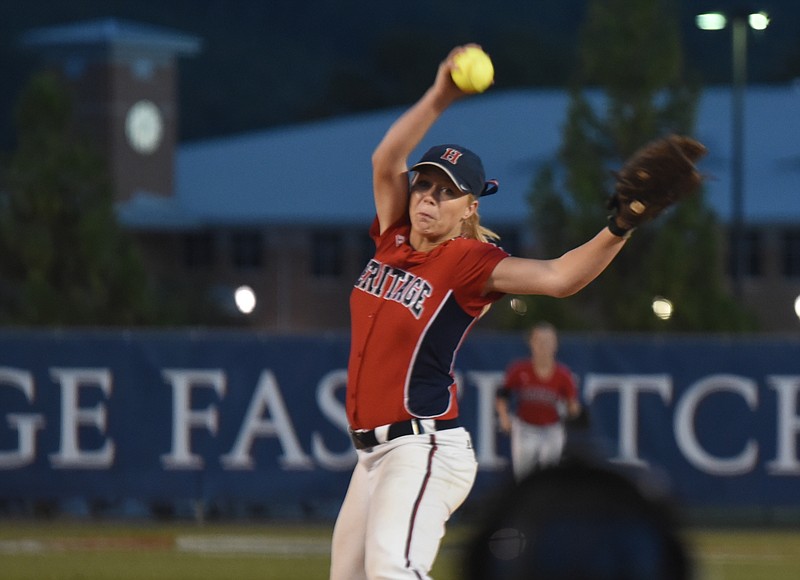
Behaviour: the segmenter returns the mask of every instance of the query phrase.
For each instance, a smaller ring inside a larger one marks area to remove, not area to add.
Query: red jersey
[[[464,238],[449,240],[429,252],[418,252],[409,245],[410,223],[407,217],[390,226],[381,236],[376,218],[369,232],[376,243],[376,253],[358,279],[351,294],[351,348],[349,357],[346,408],[350,426],[355,429],[367,429],[416,417],[450,419],[458,417],[457,386],[452,373],[458,349],[485,306],[501,298],[501,292],[480,296],[486,282],[497,264],[509,254],[492,244]]]
[[[530,359],[515,361],[507,368],[504,384],[504,389],[517,395],[517,414],[523,421],[535,425],[548,425],[558,422],[560,418],[557,407],[558,401],[569,401],[577,398],[577,389],[571,370],[564,365],[557,363],[553,375],[547,379],[541,378],[537,373]]]

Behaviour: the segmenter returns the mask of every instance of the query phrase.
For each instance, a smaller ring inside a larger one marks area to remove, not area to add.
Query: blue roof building
[[[178,145],[176,164],[176,194],[173,199],[150,200],[147,191],[120,207],[121,218],[133,227],[197,227],[232,224],[364,224],[372,220],[370,155],[382,135],[403,109],[392,109]],[[553,160],[562,140],[561,130],[567,116],[568,98],[566,91],[542,90],[493,92],[456,103],[436,124],[419,149],[419,154],[435,142],[456,141],[480,153],[489,176],[500,180],[500,193],[483,201],[480,213],[487,224],[522,225],[530,212],[526,200],[534,176],[541,165]],[[745,128],[744,211],[747,224],[800,223],[800,86],[750,87],[746,99]],[[704,196],[723,223],[731,218],[731,97],[729,88],[710,88],[705,91],[699,104],[696,137],[708,146],[709,153],[699,165],[707,177]]]

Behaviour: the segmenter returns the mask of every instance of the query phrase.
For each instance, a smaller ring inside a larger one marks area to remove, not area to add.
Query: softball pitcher
[[[480,157],[458,144],[435,145],[410,169],[406,160],[441,114],[464,93],[453,82],[454,57],[467,47],[456,47],[439,66],[433,86],[391,126],[372,155],[374,200],[377,214],[369,232],[377,248],[352,289],[351,300],[351,346],[346,397],[347,414],[358,459],[334,529],[330,576],[331,580],[428,579],[449,517],[467,497],[478,469],[468,432],[459,424],[457,390],[453,372],[457,350],[487,307],[508,293],[566,296],[578,291],[599,275],[625,245],[631,222],[617,225],[615,233],[604,227],[594,238],[553,261],[514,258],[488,241],[497,237],[479,224],[478,201],[497,191],[497,182],[486,180]]]

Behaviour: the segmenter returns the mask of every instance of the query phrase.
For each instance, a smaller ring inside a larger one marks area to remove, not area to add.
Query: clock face
[[[140,100],[131,107],[126,115],[125,126],[125,133],[129,143],[134,150],[142,154],[151,154],[157,150],[163,138],[163,122],[160,110],[151,100]]]

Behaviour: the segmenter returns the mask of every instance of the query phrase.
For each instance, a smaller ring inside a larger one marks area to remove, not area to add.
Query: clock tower
[[[23,38],[23,46],[40,51],[49,67],[60,75],[72,92],[77,123],[95,143],[107,159],[117,202],[126,202],[140,196],[171,197],[174,192],[174,170],[178,123],[177,88],[177,57],[196,54],[200,49],[200,40],[192,36],[166,29],[111,19],[31,30]]]

